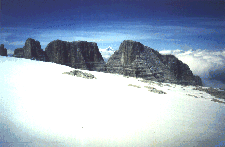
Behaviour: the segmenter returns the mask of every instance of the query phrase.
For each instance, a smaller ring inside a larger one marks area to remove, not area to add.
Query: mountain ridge
[[[193,85],[197,85],[202,86],[202,82],[200,77],[194,75],[188,66],[173,55],[162,55],[157,51],[153,49],[138,42],[131,40],[125,40],[120,44],[119,50],[115,51],[113,55],[111,56],[106,64],[106,72],[122,74],[122,75],[136,77],[140,77],[144,79],[162,82],[178,83],[182,84]]]
[[[17,49],[13,52],[15,57],[20,57],[28,59],[36,59],[47,62],[53,62],[59,64],[66,65],[75,68],[89,70],[99,71],[107,73],[115,73],[120,74],[126,76],[136,77],[140,77],[144,79],[162,82],[166,82],[183,84],[192,85],[198,85],[202,86],[202,82],[200,77],[193,74],[189,67],[173,55],[162,55],[157,51],[153,49],[138,42],[131,40],[124,40],[121,44],[118,50],[114,51],[110,46],[105,49],[99,49],[96,42],[78,41],[68,42],[60,40],[55,40],[49,43],[45,49],[45,51],[41,50],[40,42],[30,38],[27,38],[24,48]]]

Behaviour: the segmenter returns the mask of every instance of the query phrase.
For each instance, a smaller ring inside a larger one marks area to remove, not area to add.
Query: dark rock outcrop
[[[160,59],[161,59],[164,65],[169,68],[170,72],[175,76],[177,82],[186,85],[197,85],[202,86],[202,82],[200,77],[198,76],[193,75],[193,74],[188,65],[179,60],[173,55],[161,55]]]
[[[45,61],[45,53],[41,48],[40,42],[38,41],[33,40],[35,39],[29,38],[28,38],[25,43],[25,46],[23,48],[19,48],[14,50],[14,55],[12,56],[20,58],[33,59],[38,60]]]
[[[69,66],[75,68],[87,70],[98,71],[105,71],[105,63],[100,52],[98,48],[97,43],[92,42],[80,41],[68,42],[59,40],[55,40],[51,42],[50,42],[45,49],[46,55],[46,61],[52,62],[60,64]]]
[[[130,40],[125,40],[120,44],[119,50],[115,51],[113,55],[109,59],[106,65],[106,72],[113,73],[123,74],[124,76],[139,77],[147,80],[151,80],[159,82],[164,82],[180,84],[189,85],[202,85],[202,82],[199,76],[194,76],[192,72],[188,66],[174,56],[172,55],[162,55],[158,52],[138,42]]]
[[[49,43],[44,52],[41,48],[40,42],[30,38],[28,38],[25,43],[25,45],[23,48],[19,48],[14,50],[14,57],[30,59],[44,61],[49,62],[53,62],[59,64],[66,65],[75,68],[98,71],[105,71],[105,63],[98,48],[97,43],[92,42],[80,41],[69,42],[58,40],[53,41]]]
[[[167,94],[167,93],[161,90],[157,90],[156,88],[149,86],[143,86],[148,89],[148,91],[160,94]]]
[[[7,50],[8,49],[4,48],[4,44],[1,44],[0,49],[0,55],[3,56],[7,56]]]
[[[24,57],[24,49],[22,48],[18,48],[14,50],[14,52],[13,57],[22,58]]]
[[[34,57],[37,57],[37,50],[40,50],[41,48],[40,42],[38,41],[33,40],[35,39],[28,38],[25,43],[25,46],[23,47],[24,49],[24,58],[30,59]]]
[[[192,89],[195,90],[203,91],[211,95],[217,97],[215,98],[225,99],[225,89],[218,89],[210,87],[211,88],[203,88],[200,86]]]
[[[89,73],[84,72],[77,70],[72,70],[74,71],[66,72],[65,72],[61,74],[66,74],[74,76],[81,77],[87,79],[95,79],[97,78],[93,75]]]

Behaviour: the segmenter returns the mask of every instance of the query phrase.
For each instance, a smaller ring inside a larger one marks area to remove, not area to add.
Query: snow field
[[[61,73],[73,70],[72,68],[54,63],[33,61],[26,59],[11,58],[4,61],[1,57],[0,66],[1,74],[0,81],[1,111],[1,120],[2,130],[9,129],[11,134],[5,133],[5,142],[15,142],[14,145],[18,147],[18,142],[23,142],[22,147],[27,141],[26,145],[31,146],[102,146],[190,146],[215,145],[224,139],[224,104],[217,103],[210,101],[213,97],[208,94],[196,90],[192,90],[193,86],[182,87],[181,85],[169,84],[173,87],[165,86],[160,87],[157,83],[148,84],[141,82],[134,78],[126,78],[120,75],[81,70],[95,75],[98,79],[85,79],[63,74]],[[158,94],[149,92],[144,86],[151,86],[164,91],[168,94]],[[189,94],[205,97],[203,98],[195,98],[185,94]],[[141,86],[140,88],[129,86],[129,84]]]

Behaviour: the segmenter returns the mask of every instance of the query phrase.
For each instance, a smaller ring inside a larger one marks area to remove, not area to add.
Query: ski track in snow
[[[156,81],[150,84],[141,82],[141,79],[131,78],[126,78],[121,75],[82,70],[81,71],[93,74],[98,79],[84,79],[80,77],[61,74],[73,70],[73,68],[48,62],[34,61],[27,59],[12,58],[0,56],[0,67],[1,75],[0,79],[1,115],[1,137],[1,143],[6,146],[11,144],[15,146],[117,146],[213,146],[217,145],[224,140],[225,113],[224,104],[211,101],[215,97],[202,91],[193,90],[194,86],[184,86],[173,84],[163,83],[161,87]],[[145,86],[151,86],[168,94],[158,94],[150,92]],[[127,86],[130,84],[141,87]]]

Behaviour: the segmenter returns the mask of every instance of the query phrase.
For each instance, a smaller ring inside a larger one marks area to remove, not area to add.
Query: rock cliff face
[[[97,43],[83,41],[79,41],[69,42],[59,40],[55,40],[55,41],[50,42],[45,49],[46,55],[46,61],[52,62],[64,65],[67,65],[71,67],[80,69],[96,71],[105,71],[105,63],[100,53],[98,48]]]
[[[181,81],[179,82],[186,84],[184,83],[190,84],[188,83],[193,83],[193,85],[197,85],[202,86],[202,82],[200,77],[198,76],[193,75],[192,71],[190,69],[187,64],[185,64],[181,61],[177,59],[174,55],[162,55],[161,59],[164,65],[166,65],[174,76],[176,77],[176,80]]]
[[[33,57],[37,57],[37,53],[36,51],[41,49],[40,42],[38,41],[33,40],[35,39],[28,38],[25,43],[25,46],[23,47],[24,49],[24,58],[31,59]]]
[[[22,48],[18,48],[14,50],[14,52],[13,57],[22,58],[24,57],[24,49]]]
[[[23,48],[19,48],[14,50],[14,57],[30,59],[34,59],[48,62],[52,62],[60,64],[69,66],[75,68],[98,71],[105,71],[105,63],[100,53],[96,43],[83,41],[65,42],[67,41],[56,40],[49,43],[44,52],[41,48],[40,42],[30,38],[28,38],[25,43],[25,45]]]
[[[199,76],[194,76],[192,72],[188,66],[174,56],[172,55],[162,55],[158,52],[138,42],[130,40],[126,40],[121,43],[119,48],[109,59],[106,65],[106,72],[122,74],[126,76],[139,77],[147,80],[151,80],[161,82],[165,82],[181,84],[190,85],[202,85],[202,82]]]
[[[32,59],[35,59],[43,61],[45,61],[45,54],[44,52],[41,48],[41,46],[39,41],[35,41],[34,39],[30,38],[28,38],[25,43],[25,46],[23,48],[19,48],[14,50],[14,55],[12,56],[20,58]]]
[[[7,50],[8,49],[4,48],[4,44],[1,44],[0,49],[0,55],[3,56],[7,56]]]

